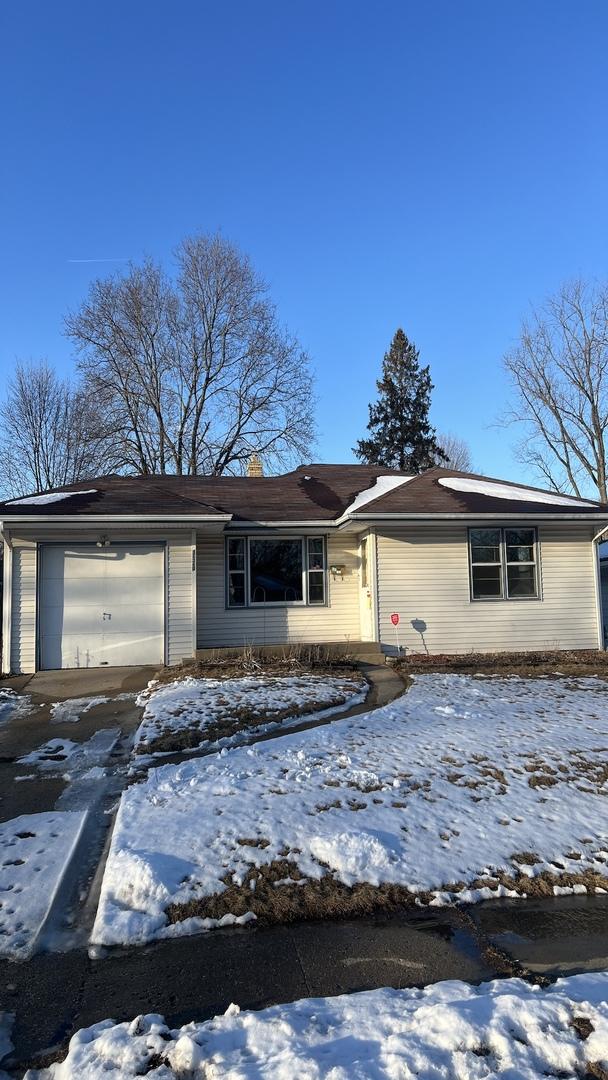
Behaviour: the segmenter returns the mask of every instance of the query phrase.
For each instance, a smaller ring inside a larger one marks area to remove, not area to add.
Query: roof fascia
[[[220,523],[232,521],[232,514],[148,514],[62,515],[39,515],[11,515],[0,519],[0,525],[5,524],[9,527],[16,525],[29,525],[38,524],[63,526],[67,524],[82,525],[115,524],[119,526],[127,522],[135,522],[150,523],[154,522],[193,523]]]
[[[282,520],[262,520],[253,519],[244,521],[231,521],[229,528],[232,530],[238,530],[245,531],[254,528],[291,528],[331,529],[336,528],[337,524],[335,519]]]
[[[358,514],[339,519],[337,524],[342,528],[348,525],[349,521],[358,521],[362,523],[371,524],[388,521],[408,521],[461,520],[465,521],[492,520],[498,521],[507,520],[527,520],[542,521],[547,520],[576,522],[600,521],[608,519],[608,511],[598,511],[589,512],[570,513],[542,512],[507,512],[503,513],[493,512],[480,512],[390,513],[368,515]]]

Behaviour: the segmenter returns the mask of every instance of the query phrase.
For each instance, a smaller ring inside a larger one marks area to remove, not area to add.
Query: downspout
[[[594,550],[595,582],[597,623],[598,645],[598,649],[605,650],[606,644],[604,639],[603,608],[601,586],[601,578],[599,552],[599,544],[602,538],[608,531],[608,525],[597,532],[592,539],[592,543]]]
[[[9,530],[5,529],[4,522],[0,522],[0,536],[4,545],[3,560],[2,620],[2,651],[0,669],[4,674],[10,673],[11,663],[12,590],[12,574],[13,546]]]

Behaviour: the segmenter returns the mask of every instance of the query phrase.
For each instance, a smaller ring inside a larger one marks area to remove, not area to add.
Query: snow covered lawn
[[[131,1022],[115,1024],[110,1019],[79,1032],[72,1038],[66,1060],[40,1072],[27,1072],[25,1080],[104,1080],[145,1075],[225,1080],[403,1080],[408,1076],[428,1080],[477,1080],[503,1075],[511,1080],[557,1075],[564,1080],[603,1075],[608,1062],[608,974],[574,975],[543,991],[516,978],[475,987],[456,981],[440,983],[422,990],[378,990],[333,998],[308,999],[255,1012],[242,1012],[232,1004],[223,1016],[170,1031],[159,1015],[141,1016]]]
[[[272,921],[312,915],[338,915],[406,902],[442,903],[477,900],[497,895],[608,888],[608,684],[599,679],[503,679],[445,675],[417,677],[409,693],[386,707],[319,728],[151,771],[146,781],[123,792],[104,876],[92,941],[99,944],[141,943],[153,938],[211,928],[217,920],[257,916]]]
[[[238,744],[239,733],[258,734],[295,723],[314,714],[328,715],[335,710],[349,707],[365,699],[368,685],[359,677],[301,675],[297,676],[252,676],[222,680],[190,677],[164,685],[153,684],[137,698],[137,704],[144,707],[142,722],[136,734],[135,749],[137,753],[165,753],[195,748],[204,744],[221,746]]]
[[[82,813],[55,811],[21,816],[0,824],[0,955],[23,959],[28,955],[45,920],[81,832],[86,815]]]

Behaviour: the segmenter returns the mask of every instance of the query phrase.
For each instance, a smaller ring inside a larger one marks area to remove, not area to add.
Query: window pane
[[[245,575],[241,572],[234,572],[229,574],[228,585],[228,602],[229,606],[245,606]]]
[[[470,532],[471,557],[472,563],[496,563],[500,562],[500,529],[477,529]]]
[[[507,545],[507,563],[516,563],[520,562],[525,563],[530,563],[534,562],[534,548],[526,546],[519,546]]]
[[[528,597],[536,595],[535,571],[533,565],[524,565],[512,564],[507,567],[507,573],[508,595],[511,597]]]
[[[368,541],[365,537],[361,542],[360,549],[361,571],[361,584],[362,588],[368,588],[368,570],[367,547]]]
[[[309,570],[324,570],[324,547],[322,538],[308,539],[308,564]]]
[[[530,528],[525,528],[521,529],[505,529],[505,537],[507,545],[520,545],[531,546],[534,544],[535,536],[534,529]]]
[[[507,562],[534,562],[534,530],[530,529],[510,530],[505,530],[506,550],[506,554]]]
[[[250,599],[252,603],[278,603],[302,601],[302,543],[298,540],[286,540],[251,538],[250,543]]]
[[[480,565],[472,567],[472,580],[473,594],[474,598],[484,598],[499,597],[502,595],[500,566]]]
[[[244,571],[245,567],[245,539],[228,539],[228,551],[229,569]]]
[[[323,604],[325,600],[324,591],[324,572],[314,571],[309,574],[309,593],[308,600],[310,604]]]

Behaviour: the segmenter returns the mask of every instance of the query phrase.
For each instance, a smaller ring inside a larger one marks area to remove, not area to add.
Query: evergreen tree
[[[419,352],[413,343],[409,341],[402,329],[398,329],[383,362],[381,379],[376,381],[380,399],[369,406],[368,438],[358,440],[354,453],[365,463],[417,473],[444,461],[446,457],[437,441],[435,429],[429,423],[430,394],[433,389],[428,366],[420,368]]]

